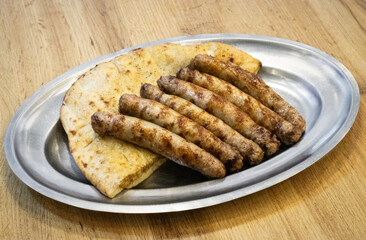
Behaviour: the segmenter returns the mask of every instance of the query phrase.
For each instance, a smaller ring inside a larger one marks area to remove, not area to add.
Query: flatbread
[[[260,61],[233,47],[222,43],[203,43],[205,44],[183,46],[175,44],[163,44],[135,50],[115,58],[109,62],[100,64],[78,78],[66,93],[60,115],[62,124],[68,136],[70,150],[77,164],[88,180],[105,195],[112,198],[125,188],[132,188],[148,177],[166,160],[150,151],[112,137],[101,137],[92,130],[90,116],[95,112],[104,110],[114,113],[118,113],[118,100],[122,94],[127,93],[139,94],[141,83],[150,83],[156,85],[156,81],[160,76],[173,75],[182,67],[187,66],[192,59],[198,54],[209,54],[225,60],[229,60],[241,66],[250,72],[257,73],[261,66]]]

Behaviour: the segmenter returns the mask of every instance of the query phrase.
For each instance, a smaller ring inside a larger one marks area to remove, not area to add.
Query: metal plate
[[[187,36],[157,41],[122,50],[96,59],[81,65],[63,74],[41,88],[21,106],[9,124],[4,141],[5,153],[11,168],[18,177],[31,188],[46,196],[61,202],[82,208],[100,211],[126,213],[147,213],[179,211],[204,207],[226,202],[264,189],[291,177],[314,163],[336,146],[352,126],[359,107],[359,92],[357,84],[350,72],[337,60],[321,51],[300,43],[276,38],[251,35],[225,34]],[[66,91],[78,76],[97,64],[134,49],[169,42],[184,44],[195,44],[210,41],[217,41],[232,45],[248,53],[262,61],[263,67],[259,74],[268,84],[303,115],[307,122],[307,130],[299,143],[283,151],[259,165],[218,180],[207,180],[197,173],[169,162],[164,165],[148,179],[133,189],[124,191],[112,200],[104,196],[87,181],[75,163],[68,149],[66,135],[59,121],[59,111]]]

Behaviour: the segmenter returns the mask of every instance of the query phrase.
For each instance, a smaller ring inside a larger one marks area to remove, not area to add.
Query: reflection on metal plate
[[[26,184],[43,195],[67,204],[91,210],[126,213],[146,213],[179,211],[209,206],[232,200],[264,189],[291,177],[314,163],[336,146],[350,129],[357,114],[359,103],[359,91],[356,81],[347,69],[335,59],[321,51],[303,44],[276,38],[251,35],[225,34],[188,36],[156,41],[130,48],[92,60],[65,73],[44,86],[24,103],[19,109],[8,126],[4,141],[4,146],[9,165],[17,176]],[[248,53],[262,61],[263,67],[259,74],[263,80],[292,105],[301,112],[307,123],[307,130],[299,143],[282,151],[259,165],[217,180],[208,180],[192,170],[167,162],[149,178],[133,189],[124,191],[112,200],[104,196],[89,183],[78,168],[69,152],[67,138],[59,120],[59,111],[65,92],[77,77],[97,64],[134,49],[169,42],[184,44],[194,44],[215,41],[229,44]]]

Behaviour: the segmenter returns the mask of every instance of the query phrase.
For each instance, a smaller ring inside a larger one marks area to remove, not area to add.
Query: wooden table
[[[325,51],[339,60],[352,72],[360,87],[361,101],[358,115],[352,128],[343,140],[328,154],[312,166],[288,180],[262,191],[221,205],[190,211],[165,214],[136,215],[101,213],[75,208],[55,201],[41,195],[27,187],[10,170],[5,157],[3,147],[0,148],[0,239],[79,239],[102,238],[145,239],[171,238],[236,239],[366,239],[366,125],[362,122],[366,117],[365,95],[366,87],[366,2],[361,0],[305,1],[177,1],[37,1],[17,1],[3,0],[0,4],[0,51],[1,55],[0,74],[1,85],[0,106],[0,140],[2,145],[6,128],[17,108],[40,87],[71,68],[99,56],[141,43],[170,37],[208,33],[241,33],[273,36],[301,42]]]

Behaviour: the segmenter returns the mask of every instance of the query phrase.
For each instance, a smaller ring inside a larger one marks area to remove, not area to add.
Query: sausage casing
[[[301,131],[276,113],[268,108],[252,97],[231,84],[214,76],[184,67],[177,74],[178,78],[188,81],[214,92],[228,100],[237,106],[245,112],[258,124],[266,128],[275,134],[281,141],[287,145],[295,144],[301,136]]]
[[[228,170],[231,172],[237,171],[241,169],[243,165],[243,158],[240,154],[239,151],[228,144],[222,141],[211,132],[200,125],[163,104],[151,99],[145,99],[132,94],[124,94],[120,97],[119,104],[119,112],[128,115],[143,119],[149,121],[169,130],[176,134],[197,145],[213,155],[226,165]]]
[[[190,102],[180,97],[166,94],[157,87],[147,83],[146,83],[141,86],[140,94],[142,97],[152,99],[161,103],[171,108],[196,122],[210,131],[223,141],[237,148],[243,157],[246,164],[253,165],[259,164],[263,158],[264,153],[260,147],[255,143],[253,141],[246,138],[225,123],[220,119],[214,116]]]
[[[208,90],[186,81],[177,79],[173,76],[166,76],[160,78],[157,82],[159,87],[162,91],[182,97],[192,102],[201,108],[211,113],[222,120],[243,135],[257,143],[264,151],[267,155],[271,155],[278,150],[280,143],[274,134],[273,134],[268,130],[258,125],[244,112],[239,108],[230,102],[218,95]]]
[[[258,100],[264,105],[274,111],[286,120],[291,123],[302,132],[304,132],[306,128],[306,122],[299,112],[289,104],[261,79],[257,76],[228,61],[223,61],[208,55],[197,55],[191,63],[190,67],[209,74],[213,75],[231,83]]]
[[[141,147],[146,148],[171,160],[181,165],[194,169],[211,178],[221,178],[225,176],[226,172],[225,167],[219,160],[196,145],[188,142],[181,137],[155,124],[133,117],[122,115],[114,115],[108,112],[95,112],[91,118],[91,123],[94,131],[100,135],[106,135],[113,136],[119,139],[133,143]]]

